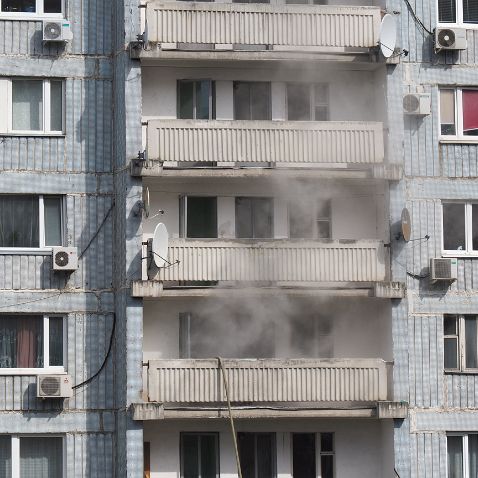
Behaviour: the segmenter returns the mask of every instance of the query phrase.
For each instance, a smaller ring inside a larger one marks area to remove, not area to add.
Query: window
[[[478,3],[474,0],[438,0],[438,5],[439,23],[474,24],[478,24]]]
[[[180,236],[190,238],[217,238],[217,197],[201,196],[184,196],[180,198],[181,216],[184,218],[182,226],[182,232]]]
[[[327,0],[286,0],[286,4],[302,4],[321,5],[327,5]]]
[[[317,84],[313,85],[300,83],[287,84],[287,102],[288,120],[295,121],[327,121],[329,117],[328,98],[328,85],[324,84]]]
[[[64,370],[65,357],[65,334],[64,317],[29,315],[0,315],[0,368],[3,373],[7,369],[36,369],[40,368]]]
[[[478,434],[447,434],[447,478],[473,478],[478,476]]]
[[[295,239],[331,239],[331,209],[330,200],[317,200],[315,204],[311,204],[307,201],[300,203],[293,203],[289,204],[289,237]]]
[[[218,433],[181,433],[180,438],[181,462],[181,478],[214,478],[219,477],[219,454]]]
[[[323,433],[319,434],[320,438],[320,451],[319,470],[316,463],[316,434],[312,433],[294,433],[292,436],[293,460],[293,478],[316,478],[317,475],[323,478],[334,478],[334,437],[333,433]]]
[[[464,202],[442,202],[443,216],[443,254],[455,256],[460,255],[476,255],[478,252],[478,203]]]
[[[478,89],[471,89],[459,88],[455,89],[449,88],[440,88],[440,133],[443,139],[472,139],[478,135]]]
[[[235,201],[236,231],[236,238],[273,238],[273,198],[243,197],[236,197]]]
[[[63,437],[41,436],[14,436],[0,435],[0,477],[5,478],[19,477],[24,478],[62,478],[63,474]]]
[[[62,213],[62,201],[60,197],[52,196],[17,195],[0,195],[0,248],[41,248],[62,245],[63,234]]]
[[[472,315],[444,315],[444,366],[445,370],[454,371],[478,371],[478,349],[477,345],[478,341],[478,324],[477,326],[478,316]]]
[[[266,82],[247,82],[235,81],[233,85],[234,107],[234,120],[271,120],[271,94],[270,83]]]
[[[1,13],[14,14],[29,14],[55,16],[53,17],[61,16],[63,9],[63,0],[0,0],[1,8]]]
[[[275,433],[251,433],[241,432],[237,434],[240,461],[243,478],[272,478],[276,477],[276,446]]]
[[[178,119],[215,119],[215,83],[210,80],[178,80]]]

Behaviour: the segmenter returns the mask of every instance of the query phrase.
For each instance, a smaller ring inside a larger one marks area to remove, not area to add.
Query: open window
[[[478,141],[478,89],[464,88],[440,88],[440,134],[442,139],[456,139],[470,140]]]
[[[330,200],[317,199],[316,201],[293,201],[289,203],[288,211],[289,223],[289,237],[293,239],[331,239],[331,207]]]
[[[23,250],[61,246],[63,242],[63,209],[62,198],[58,196],[16,195],[0,195],[0,249],[10,253],[12,249],[19,249]]]
[[[0,11],[2,16],[11,16],[15,15],[28,16],[36,16],[40,15],[52,17],[61,17],[64,13],[64,0],[0,0]]]

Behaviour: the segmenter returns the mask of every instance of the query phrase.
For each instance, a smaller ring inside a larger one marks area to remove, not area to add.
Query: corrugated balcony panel
[[[367,48],[377,46],[380,23],[380,8],[374,7],[320,6],[232,4],[211,3],[207,4],[189,3],[183,4],[152,1],[147,4],[147,17],[149,41],[154,43],[271,45],[279,49],[307,49],[360,47]]]
[[[183,120],[149,120],[148,125],[148,159],[166,162],[194,162],[198,161],[231,162],[262,162],[293,165],[301,163],[310,165],[330,164],[337,163],[342,165],[349,164],[355,165],[381,163],[384,159],[383,124],[378,122],[303,122],[279,121],[227,121],[223,120],[209,121]]]
[[[223,362],[232,402],[250,402],[254,403],[277,402],[369,402],[387,399],[387,372],[386,363],[379,359],[269,359],[225,359]],[[166,403],[207,403],[222,402],[226,400],[222,375],[216,359],[187,359],[183,360],[149,360],[148,379],[150,401]]]
[[[176,264],[157,273],[154,279],[168,281],[243,281],[258,282],[265,281],[288,282],[366,282],[384,281],[386,277],[386,268],[385,261],[387,254],[382,241],[349,241],[319,240],[315,241],[301,240],[221,240],[211,239],[199,240],[171,239],[169,246],[169,261]]]

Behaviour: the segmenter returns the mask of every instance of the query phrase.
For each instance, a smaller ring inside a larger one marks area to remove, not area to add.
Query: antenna
[[[169,237],[168,232],[166,227],[164,223],[159,223],[155,228],[153,236],[151,249],[153,256],[154,264],[159,268],[163,267],[168,261],[168,251]]]
[[[390,14],[385,14],[380,25],[379,43],[382,54],[385,58],[389,58],[393,55],[396,45],[396,39],[397,35],[396,24],[394,17]]]

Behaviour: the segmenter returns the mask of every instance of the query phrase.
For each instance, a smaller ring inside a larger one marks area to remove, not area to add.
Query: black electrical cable
[[[77,389],[91,382],[102,372],[105,367],[112,350],[114,335],[115,335],[116,321],[116,315],[117,314],[113,313],[113,323],[108,350],[106,354],[103,362],[97,372],[84,381],[72,387],[72,389]]]
[[[417,16],[410,3],[409,0],[404,0],[410,12],[416,23],[417,23],[421,26],[424,31],[430,35],[433,35],[433,32],[427,29],[425,25],[423,23]]]

